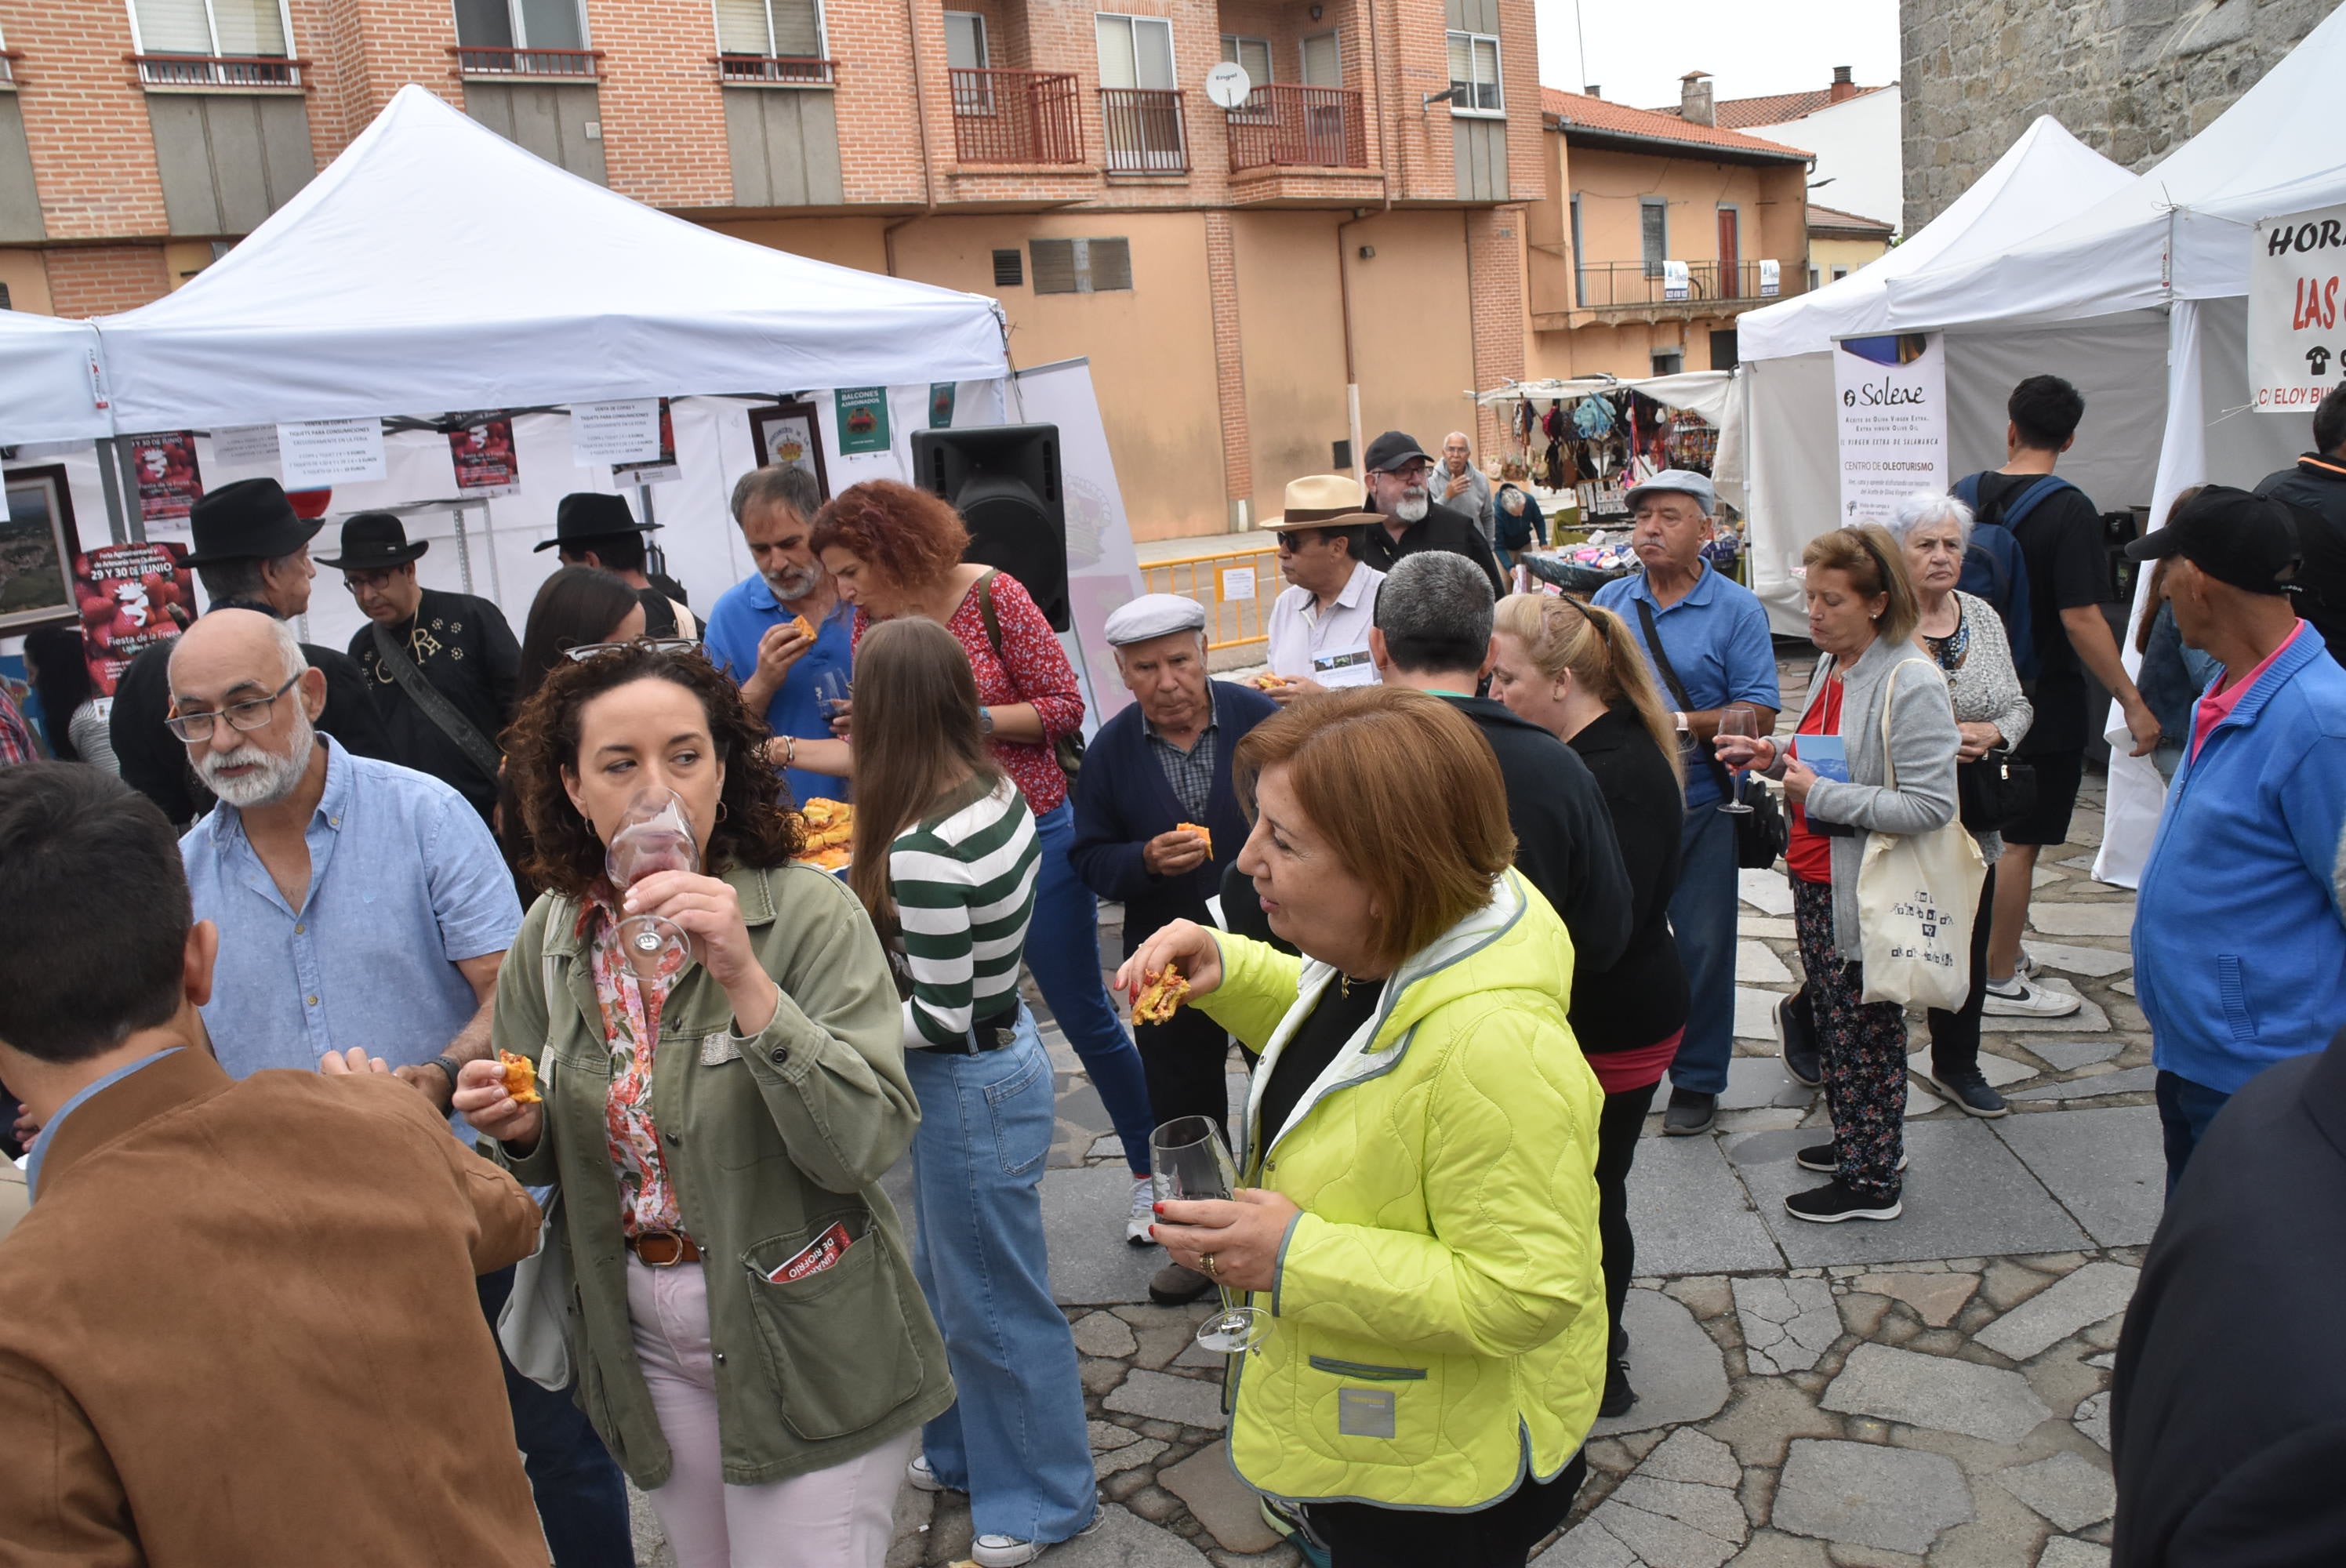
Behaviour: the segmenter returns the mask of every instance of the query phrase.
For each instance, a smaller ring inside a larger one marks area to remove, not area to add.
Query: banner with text
[[[2346,205],[2257,221],[2249,271],[2248,374],[2253,409],[2261,412],[2308,413],[2346,374],[2346,324],[2341,324],[2341,308],[2346,305]]]
[[[1902,498],[1916,490],[1945,491],[1950,484],[1943,334],[1877,335],[1840,341],[1833,354],[1839,441],[1841,521],[1843,525],[1887,519]]]

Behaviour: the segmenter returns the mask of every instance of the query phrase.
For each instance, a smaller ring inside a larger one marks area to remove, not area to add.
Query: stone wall
[[[1994,163],[2037,115],[2050,113],[2082,141],[2133,170],[2147,168],[2212,121],[2336,7],[2340,0],[1902,0],[1905,231],[1910,234],[1934,217]]]

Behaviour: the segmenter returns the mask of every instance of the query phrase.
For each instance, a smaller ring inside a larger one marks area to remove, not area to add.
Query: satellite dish
[[[1205,76],[1204,90],[1209,101],[1226,110],[1235,110],[1244,106],[1254,87],[1245,68],[1236,62],[1223,61],[1211,67]]]

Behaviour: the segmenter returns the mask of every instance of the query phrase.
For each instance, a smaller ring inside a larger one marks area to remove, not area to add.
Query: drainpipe
[[[919,38],[916,0],[906,0],[905,8],[911,50],[913,84],[923,185],[923,205],[921,212],[892,221],[882,229],[883,255],[887,276],[898,276],[895,250],[895,231],[922,218],[934,215],[938,207],[933,186],[933,168],[926,122],[923,62]]]

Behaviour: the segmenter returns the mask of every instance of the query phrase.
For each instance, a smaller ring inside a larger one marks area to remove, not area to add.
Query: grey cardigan
[[[2017,676],[2001,618],[1989,602],[1959,590],[1954,595],[1961,626],[1969,627],[1969,639],[1963,664],[1946,675],[1957,723],[1988,722],[1996,726],[2006,749],[2017,748],[2033,722],[2033,708]],[[1991,830],[1973,833],[1984,860],[1992,865],[2001,855],[2001,835]]]
[[[1805,810],[1818,820],[1855,826],[1861,832],[1830,840],[1836,949],[1846,961],[1862,959],[1857,881],[1868,833],[1919,834],[1933,831],[1954,820],[1957,809],[1955,759],[1959,740],[1945,679],[1935,663],[1911,641],[1894,646],[1878,638],[1842,675],[1841,724],[1851,781],[1818,780],[1808,796]],[[1896,768],[1897,788],[1886,788],[1882,728],[1883,681],[1901,670],[1889,709],[1889,747]],[[1819,660],[1802,711],[1813,705],[1835,667],[1830,657]],[[1781,779],[1788,757],[1780,749],[1770,776]]]

